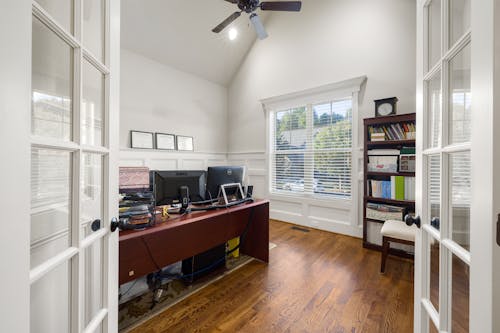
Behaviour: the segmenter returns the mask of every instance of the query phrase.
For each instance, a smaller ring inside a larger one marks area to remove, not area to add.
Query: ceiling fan
[[[230,3],[236,4],[240,10],[235,12],[218,25],[212,30],[215,33],[219,33],[223,30],[241,15],[242,11],[248,13],[250,20],[254,27],[259,39],[265,39],[268,35],[259,17],[255,12],[259,8],[264,11],[293,11],[297,12],[301,10],[302,1],[267,1],[261,2],[258,0],[223,0]]]

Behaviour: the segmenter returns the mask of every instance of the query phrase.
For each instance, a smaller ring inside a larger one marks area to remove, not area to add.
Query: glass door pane
[[[72,165],[71,160],[72,154],[68,152],[45,149],[33,148],[31,166],[31,220],[31,268],[35,267],[66,249],[70,246],[71,198],[71,171]]]
[[[30,329],[31,333],[61,333],[70,332],[70,319],[71,289],[70,285],[71,277],[70,262],[65,262],[58,266],[43,277],[31,285],[30,296]]]
[[[455,153],[450,155],[450,168],[449,172],[451,177],[450,182],[450,195],[451,201],[450,205],[451,213],[451,223],[452,239],[468,251],[470,247],[470,217],[471,195],[471,177],[470,152],[464,152],[462,153]]]
[[[103,171],[103,159],[101,155],[89,153],[82,153],[82,167],[81,190],[81,208],[80,221],[85,227],[82,237],[88,236],[93,232],[103,227],[103,187],[102,183]],[[100,220],[100,226],[94,225],[94,230],[92,230],[92,222],[96,220]]]
[[[48,12],[48,14],[54,18],[56,22],[60,24],[67,32],[73,33],[73,9],[73,0],[36,0],[44,10]]]
[[[428,125],[429,134],[427,146],[430,148],[439,147],[441,144],[441,118],[442,104],[441,81],[441,76],[438,72],[427,84],[427,99],[428,97],[427,105],[428,111],[426,114]]]
[[[452,326],[451,333],[469,333],[469,299],[470,281],[469,266],[456,256],[452,254],[452,289],[451,310]]]
[[[457,42],[459,38],[463,36],[470,27],[471,17],[471,0],[451,0],[450,3],[450,46]]]
[[[428,14],[428,66],[427,71],[437,64],[441,57],[441,0],[431,0],[427,10]]]
[[[83,61],[82,74],[83,90],[81,111],[82,113],[82,143],[85,144],[99,146],[103,145],[103,141],[104,108],[104,75],[87,61]]]
[[[428,157],[428,197],[429,219],[428,223],[433,227],[438,230],[440,230],[441,202],[440,203],[441,195],[441,172],[440,168],[441,166],[440,155],[432,155]]]
[[[102,62],[104,62],[104,30],[105,24],[104,17],[104,5],[106,0],[83,0],[83,44],[96,58]]]
[[[32,134],[40,136],[54,138],[66,141],[70,141],[72,137],[72,109],[73,49],[35,17],[32,21],[33,26],[32,31],[33,35],[32,50]]]
[[[102,268],[103,262],[103,240],[99,239],[87,248],[85,250],[84,260],[85,262],[85,298],[84,321],[86,327],[103,306],[103,272]]]
[[[439,292],[440,288],[439,284],[440,262],[440,247],[439,242],[435,240],[431,237],[429,237],[429,260],[430,264],[429,284],[429,299],[436,310],[439,311]]]
[[[460,143],[470,141],[471,117],[471,64],[470,43],[464,48],[450,61],[450,66],[449,83],[450,81],[449,104],[450,111],[449,120],[449,129],[450,137],[449,139],[451,143]]]

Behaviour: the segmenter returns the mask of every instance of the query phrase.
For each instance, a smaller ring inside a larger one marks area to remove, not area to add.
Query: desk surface
[[[178,226],[196,222],[223,215],[244,210],[270,202],[266,199],[256,199],[255,201],[227,208],[205,211],[196,211],[177,218],[175,214],[171,215],[173,219],[171,221],[167,220],[165,222],[161,222],[151,227],[140,230],[124,230],[119,232],[119,241],[123,241],[156,233],[162,231],[178,227]]]
[[[269,253],[269,200],[257,200],[255,201],[228,208],[208,211],[193,212],[172,220],[160,223],[152,227],[142,230],[134,230],[120,231],[119,238],[119,276],[120,284],[159,270],[168,265],[206,251],[231,239],[240,236],[246,231],[245,239],[241,245],[241,252],[268,263]]]

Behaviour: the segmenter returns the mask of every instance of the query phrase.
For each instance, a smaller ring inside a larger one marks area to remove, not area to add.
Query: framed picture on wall
[[[156,139],[156,149],[165,150],[175,150],[176,148],[175,141],[175,135],[171,134],[159,133],[155,133]]]
[[[192,151],[194,150],[193,143],[193,137],[187,136],[179,136],[178,134],[177,139],[177,150],[182,151]]]
[[[137,131],[131,131],[131,148],[148,149],[152,149],[154,148],[154,144],[153,133],[149,132]]]

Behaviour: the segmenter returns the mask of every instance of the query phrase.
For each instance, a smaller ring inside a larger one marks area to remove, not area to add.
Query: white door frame
[[[472,128],[472,198],[471,220],[474,227],[471,231],[471,254],[475,264],[471,266],[470,303],[471,308],[470,327],[470,332],[500,332],[500,247],[495,243],[497,215],[500,211],[500,62],[500,3],[496,0],[473,0],[471,20],[473,41],[471,58],[472,64],[472,71],[471,75],[473,115]]]
[[[500,332],[500,258],[500,248],[496,243],[496,227],[497,215],[500,211],[500,120],[500,6],[497,0],[472,0],[471,5],[471,25],[472,33],[471,56],[472,125],[471,132],[472,200],[471,204],[470,255],[471,259],[470,272],[470,302],[469,309],[470,317],[469,328],[470,332]],[[423,52],[425,52],[423,19],[424,17],[423,4],[426,0],[417,0],[417,104],[417,135],[421,138],[425,137],[423,118],[425,98],[423,70],[425,63]],[[421,296],[429,281],[420,279],[420,273],[425,263],[426,251],[422,245],[422,234],[418,232],[415,249],[415,282],[414,333],[424,332],[428,322],[422,314]],[[425,197],[423,184],[419,180],[416,187],[417,213],[421,214]],[[426,170],[422,163],[417,163],[416,178],[421,178]],[[417,154],[421,158],[423,149],[421,140],[417,144]],[[443,288],[452,288],[447,285]]]
[[[112,217],[118,217],[119,158],[119,127],[120,121],[119,117],[120,111],[120,55],[121,51],[120,40],[120,11],[121,0],[109,0],[109,25],[106,30],[109,40],[108,57],[110,74],[108,82],[109,96],[108,106],[109,110],[107,119],[109,123],[107,140],[109,149],[109,156],[108,161],[110,167],[104,169],[109,170],[107,188],[111,190],[111,193],[104,193],[104,197],[109,199],[107,202],[109,215],[104,223],[109,228]],[[108,308],[107,325],[108,333],[118,332],[118,295],[119,291],[118,266],[119,251],[118,248],[118,232],[114,232],[109,235],[108,244],[104,257],[109,260],[105,265],[108,269],[107,275],[108,285],[104,287],[104,292],[108,295],[107,299],[108,303],[102,305]]]
[[[24,124],[29,124],[31,104],[30,100],[31,90],[31,0],[1,0],[0,5],[0,44],[3,50],[0,54],[0,130],[0,154],[2,162],[0,164],[0,207],[2,211],[2,231],[0,235],[0,261],[2,265],[2,274],[0,278],[0,288],[2,296],[0,300],[0,330],[6,332],[29,332],[30,310],[29,304],[30,296],[29,279],[30,257],[30,155],[30,128]]]

